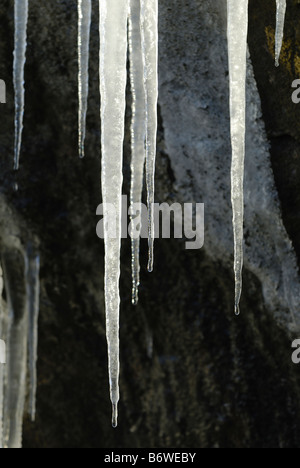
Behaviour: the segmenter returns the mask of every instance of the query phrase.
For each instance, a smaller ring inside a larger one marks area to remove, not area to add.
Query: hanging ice
[[[28,6],[28,0],[15,0],[14,6],[15,10],[14,14],[15,22],[15,43],[14,54],[13,75],[15,95],[15,145],[14,150],[15,154],[14,159],[14,168],[19,169],[19,161],[21,146],[23,126],[25,92],[24,87],[24,69],[26,57],[27,37]]]
[[[154,197],[154,186],[155,170],[156,148],[157,124],[158,79],[158,0],[141,0],[141,19],[142,47],[144,71],[144,80],[146,104],[146,171],[147,193],[149,220],[149,255],[148,270],[153,272],[153,263],[154,259],[153,255],[155,231],[154,230],[154,215],[153,211]]]
[[[276,24],[275,45],[275,63],[277,67],[279,66],[279,62],[282,45],[283,41],[284,29],[285,18],[286,8],[286,0],[276,0],[277,11],[276,20]]]
[[[33,420],[35,415],[36,369],[37,330],[39,295],[39,256],[35,248],[30,244],[24,256],[22,246],[17,247],[13,245],[2,249],[2,261],[4,272],[4,281],[2,275],[2,271],[0,266],[0,339],[6,343],[6,366],[0,365],[0,447],[11,448],[21,448],[22,442],[22,430],[25,402],[27,375],[27,350],[29,350],[29,365],[31,386],[29,398],[30,410]],[[7,300],[7,307],[2,304],[2,297],[3,283],[5,283],[5,288]]]
[[[246,89],[245,91],[246,75],[247,34],[248,30],[248,0],[228,0],[228,43],[229,65],[230,89],[230,107],[231,129],[232,157],[231,180],[231,195],[233,211],[234,253],[235,295],[235,313],[239,315],[239,305],[241,296],[242,286],[243,250],[243,226],[244,204],[243,190],[244,174],[245,142],[245,127]]]
[[[126,85],[127,72],[126,68],[127,54],[127,24],[129,9],[129,0],[100,0],[100,73],[102,156],[102,196],[104,207],[105,274],[105,291],[106,319],[109,367],[110,395],[113,407],[113,418],[112,423],[115,428],[117,424],[119,393],[119,309],[120,305],[119,288],[120,267],[122,186],[122,173]],[[112,236],[109,230],[109,221],[116,226],[116,236]],[[109,208],[108,204],[112,205],[113,209]]]
[[[26,382],[27,360],[28,315],[28,310],[26,298],[26,291],[24,273],[24,260],[22,254],[18,250],[12,249],[8,249],[3,254],[3,262],[6,293],[7,292],[8,312],[7,351],[6,378],[6,388],[4,402],[4,436],[5,446],[9,448],[21,448],[22,442],[22,428],[25,400]]]
[[[4,392],[4,366],[0,358],[0,448],[3,448],[4,444],[3,443],[3,412]],[[3,274],[1,266],[0,267],[0,340],[3,340],[5,343],[5,334],[4,327],[5,329],[4,318],[4,314],[2,306],[2,296],[4,283],[3,282]]]
[[[143,61],[141,40],[140,9],[140,0],[130,0],[129,31],[130,67],[131,90],[132,98],[132,115],[131,138],[131,193],[130,198],[131,206],[140,205],[142,200],[143,179],[144,175],[145,155],[145,136],[146,132],[145,123],[145,97],[143,67]],[[138,290],[140,282],[140,264],[139,260],[140,246],[140,239],[141,225],[133,233],[134,225],[132,222],[131,240],[132,248],[132,281],[133,285],[132,292],[132,302],[136,305],[138,301]]]
[[[89,83],[89,76],[88,72],[89,62],[89,45],[90,37],[91,15],[91,0],[78,0],[78,59],[79,69],[78,78],[79,112],[78,116],[79,132],[79,155],[82,159],[84,156],[84,146],[86,130],[86,121],[87,107]]]
[[[25,264],[26,292],[28,305],[29,321],[28,349],[29,355],[30,394],[29,397],[29,411],[32,421],[35,421],[36,405],[37,370],[36,372],[37,355],[38,335],[39,296],[39,274],[40,262],[39,255],[30,244],[25,255]]]

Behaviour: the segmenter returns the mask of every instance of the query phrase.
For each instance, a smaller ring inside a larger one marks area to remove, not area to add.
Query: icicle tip
[[[85,157],[85,154],[83,150],[80,150],[79,153],[79,158],[82,159]]]
[[[149,239],[149,247],[148,264],[147,269],[149,273],[151,273],[153,272],[154,264],[154,253],[153,255],[154,248],[154,244],[153,239]]]
[[[240,308],[239,304],[236,304],[235,307],[235,315],[238,316],[240,315]]]
[[[84,141],[80,140],[79,145],[79,158],[82,159],[85,157],[85,154]]]
[[[13,169],[14,171],[18,171],[19,169],[19,153],[15,152],[14,164]]]
[[[118,424],[118,404],[116,403],[114,404],[113,402],[112,407],[112,426],[113,428],[117,428]]]
[[[138,294],[138,286],[134,286],[132,292],[132,305],[137,306],[139,301]]]

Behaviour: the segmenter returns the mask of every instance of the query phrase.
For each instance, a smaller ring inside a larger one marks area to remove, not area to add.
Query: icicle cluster
[[[102,195],[104,206],[105,270],[105,298],[109,367],[110,394],[113,407],[113,427],[117,425],[119,393],[119,317],[120,299],[119,294],[122,200],[124,123],[126,99],[128,37],[130,56],[130,78],[133,101],[132,108],[132,120],[131,207],[141,206],[144,171],[145,164],[148,208],[149,252],[148,270],[153,271],[154,217],[153,212],[157,122],[158,76],[158,0],[99,0],[101,126],[102,162]],[[39,294],[39,255],[30,247],[25,256],[25,299],[15,292],[19,287],[10,270],[10,254],[3,256],[3,262],[8,303],[8,315],[0,308],[0,334],[7,341],[7,363],[5,370],[0,364],[0,446],[21,447],[22,422],[25,399],[27,347],[29,351],[30,388],[29,409],[33,420],[35,415],[38,304]],[[228,51],[229,57],[232,164],[231,174],[234,242],[235,302],[235,311],[238,315],[242,287],[243,247],[243,190],[245,147],[245,94],[248,12],[248,0],[228,0]],[[22,136],[25,94],[24,87],[24,69],[26,57],[26,36],[28,17],[28,0],[15,0],[15,43],[13,72],[15,95],[15,128],[14,167],[18,170]],[[78,87],[79,105],[78,116],[79,132],[78,141],[80,158],[84,156],[88,91],[89,46],[91,19],[91,0],[78,0]],[[140,279],[139,251],[140,245],[140,227],[132,234],[132,277],[133,281],[132,302],[137,305]],[[276,0],[277,12],[275,63],[278,67],[283,38],[286,0]],[[116,235],[110,232],[110,226],[116,226]],[[0,294],[3,288],[3,280],[0,274]]]
[[[124,127],[126,96],[128,33],[127,27],[129,19],[129,36],[131,83],[133,96],[131,201],[140,205],[143,182],[143,168],[146,157],[146,172],[149,213],[149,270],[153,269],[153,249],[154,229],[153,214],[151,207],[154,200],[154,174],[156,150],[157,115],[157,103],[158,87],[157,83],[158,5],[157,0],[100,0],[100,84],[101,106],[102,156],[102,194],[104,206],[105,272],[105,295],[110,387],[110,394],[113,407],[113,426],[117,426],[117,408],[119,397],[119,313],[120,301],[119,292],[121,229],[121,210]],[[139,279],[139,239],[135,238],[132,242],[133,300],[137,304]],[[117,226],[117,233],[114,238],[109,231],[110,225]],[[110,211],[111,205],[115,209]]]
[[[34,421],[35,415],[37,343],[37,337],[39,302],[39,255],[30,246],[23,258],[19,250],[11,249],[5,250],[2,255],[2,260],[4,271],[4,282],[1,270],[0,281],[1,302],[0,327],[0,337],[6,344],[6,365],[0,365],[0,448],[22,448],[22,427],[26,393],[27,361],[29,356],[30,389],[29,404],[29,411]],[[7,297],[7,307],[2,302],[2,292],[4,283]],[[15,265],[19,267],[16,274]]]
[[[117,418],[118,412],[117,407],[119,399],[119,309],[120,305],[119,288],[120,265],[122,195],[122,181],[124,128],[127,69],[126,70],[127,54],[127,24],[129,8],[129,0],[100,0],[100,80],[101,108],[102,162],[102,195],[104,207],[105,274],[105,289],[106,321],[108,348],[110,393],[111,400],[113,407],[113,426],[117,427]],[[114,239],[109,230],[109,225],[114,225],[116,229],[116,236]],[[110,210],[111,205],[115,210]]]

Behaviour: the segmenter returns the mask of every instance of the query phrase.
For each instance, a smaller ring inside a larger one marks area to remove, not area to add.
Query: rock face
[[[103,244],[96,236],[96,209],[100,201],[100,124],[99,120],[97,2],[93,2],[89,112],[87,126],[86,158],[80,161],[77,154],[77,20],[76,1],[42,2],[31,0],[26,71],[26,108],[20,170],[16,176],[12,171],[13,147],[13,94],[12,83],[13,13],[12,2],[3,0],[0,10],[0,77],[7,83],[7,105],[1,105],[0,160],[1,203],[0,238],[2,253],[7,247],[11,231],[15,232],[21,247],[32,236],[41,247],[41,305],[40,309],[37,422],[24,421],[24,446],[33,448],[70,447],[177,447],[298,447],[300,431],[299,372],[291,360],[291,340],[299,335],[299,280],[297,270],[300,252],[299,236],[299,108],[291,100],[291,82],[299,76],[299,39],[297,30],[300,14],[298,2],[290,2],[281,69],[275,69],[273,51],[276,2],[252,0],[250,5],[249,58],[248,83],[248,122],[245,206],[246,261],[241,317],[233,316],[232,241],[230,195],[230,156],[226,35],[226,1],[181,0],[175,4],[169,0],[160,0],[160,121],[157,172],[157,201],[204,202],[206,211],[206,236],[204,249],[186,252],[182,240],[160,240],[156,242],[156,268],[152,276],[146,273],[146,244],[142,243],[142,284],[139,307],[131,306],[130,263],[130,241],[123,241],[121,289],[121,396],[119,429],[112,430],[108,389],[103,292]],[[128,193],[130,170],[130,135],[128,130],[125,141],[124,192]],[[130,121],[130,100],[129,96],[127,126]],[[18,193],[11,187],[18,181]]]

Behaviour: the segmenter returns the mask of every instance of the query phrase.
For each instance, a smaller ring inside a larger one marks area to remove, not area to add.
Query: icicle
[[[141,204],[142,198],[143,180],[145,160],[145,97],[143,67],[143,61],[141,39],[140,14],[140,0],[130,0],[129,33],[130,65],[131,90],[132,96],[132,116],[131,139],[131,150],[132,154],[131,167],[131,197],[130,195],[131,207],[135,204]],[[138,302],[138,290],[140,282],[140,264],[139,260],[140,246],[140,236],[137,237],[137,233],[132,230],[131,234],[132,256],[132,281],[133,285],[132,292],[132,302],[135,306]],[[141,231],[140,227],[137,231]]]
[[[153,272],[154,252],[154,215],[153,211],[154,197],[154,182],[155,170],[156,148],[157,124],[158,79],[158,0],[141,0],[141,20],[142,46],[144,70],[144,79],[146,102],[146,170],[147,192],[149,220],[149,255],[148,270]]]
[[[3,256],[3,262],[5,282],[5,286],[7,295],[9,316],[8,321],[7,344],[6,385],[4,409],[4,429],[5,445],[9,448],[21,448],[22,442],[22,427],[24,410],[26,387],[27,359],[28,316],[28,310],[26,298],[26,290],[24,278],[24,261],[21,254],[18,250],[7,250]]]
[[[113,409],[113,426],[117,426],[117,408],[119,397],[119,309],[120,305],[119,288],[120,267],[122,188],[122,173],[126,87],[127,72],[126,68],[127,58],[127,25],[129,9],[129,0],[100,0],[100,73],[102,156],[102,195],[104,207],[105,272],[105,289],[106,319],[109,367],[110,393]],[[116,234],[114,239],[109,229],[110,221],[116,226]]]
[[[39,299],[39,277],[40,259],[38,254],[34,250],[32,246],[30,245],[25,256],[26,276],[26,291],[28,304],[29,318],[29,333],[28,337],[29,359],[30,388],[29,405],[29,413],[33,422],[35,420],[36,408],[36,398],[37,376],[36,368],[37,358],[38,332]]]
[[[278,68],[283,39],[284,31],[285,16],[286,10],[286,0],[276,0],[277,11],[276,20],[276,27],[275,48],[275,64]]]
[[[3,413],[4,391],[4,366],[5,365],[0,362],[0,448],[3,448],[4,444],[3,437]],[[4,315],[2,305],[2,296],[4,283],[3,282],[3,274],[1,266],[0,267],[0,339],[5,341],[4,326]]]
[[[78,0],[78,61],[79,65],[78,82],[79,106],[78,120],[79,128],[79,155],[82,159],[84,156],[84,146],[86,130],[86,121],[87,107],[89,83],[89,76],[88,72],[89,62],[89,45],[90,37],[91,15],[91,0]]]
[[[19,161],[23,127],[24,103],[25,98],[24,81],[24,69],[26,57],[27,37],[28,5],[28,0],[15,0],[15,39],[14,60],[13,71],[15,95],[15,145],[14,168],[16,171],[19,167]]]
[[[231,194],[233,210],[234,252],[235,294],[235,314],[240,314],[239,305],[241,296],[242,286],[243,250],[243,221],[244,207],[243,192],[244,170],[245,146],[245,130],[246,124],[245,120],[246,96],[245,88],[246,78],[247,30],[248,32],[248,0],[228,0],[228,41],[230,88],[230,105],[231,127],[232,157],[231,182]]]

